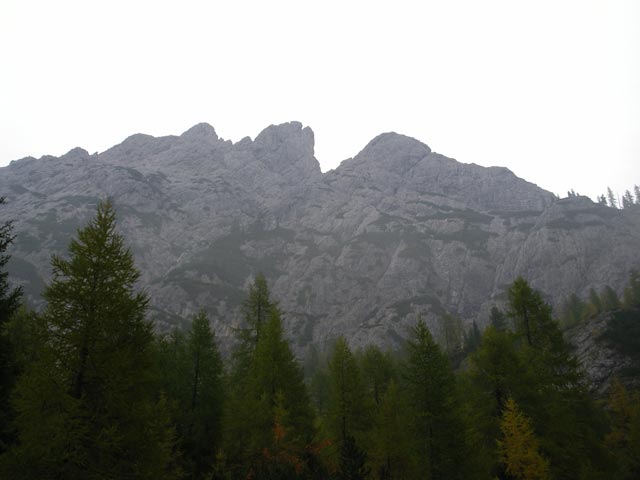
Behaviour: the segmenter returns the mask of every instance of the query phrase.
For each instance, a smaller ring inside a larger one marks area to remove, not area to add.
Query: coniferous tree
[[[635,204],[640,205],[640,186],[638,185],[634,185],[635,200]]]
[[[597,202],[600,206],[601,205],[607,206],[607,199],[605,195],[601,195],[597,197]]]
[[[602,413],[589,397],[587,387],[577,361],[552,316],[551,307],[543,301],[539,292],[530,288],[523,279],[517,279],[509,290],[510,310],[523,316],[523,304],[527,309],[531,339],[518,350],[522,363],[530,373],[529,389],[525,391],[514,391],[513,397],[531,418],[541,435],[541,446],[551,463],[553,476],[557,478],[572,478],[576,471],[583,473],[587,471],[596,472],[603,468],[603,452],[600,446],[602,431]],[[515,332],[524,337],[524,322],[520,321]],[[584,459],[584,451],[590,451],[588,458]]]
[[[490,314],[490,321],[491,325],[493,325],[495,329],[500,330],[505,330],[507,327],[507,321],[504,312],[494,305],[491,309]]]
[[[370,469],[366,464],[367,457],[366,452],[357,445],[355,439],[352,435],[347,435],[340,445],[340,480],[364,480],[370,477]]]
[[[15,438],[10,426],[13,419],[13,411],[9,400],[11,391],[14,385],[17,374],[14,355],[16,344],[12,344],[6,334],[6,327],[12,315],[19,308],[22,291],[21,287],[11,288],[8,281],[8,272],[3,270],[11,257],[5,252],[14,239],[12,234],[13,226],[11,221],[6,221],[0,225],[0,454],[5,451],[8,445],[14,442]],[[5,203],[5,198],[0,196],[0,207]]]
[[[561,308],[561,320],[563,328],[566,328],[577,324],[584,318],[587,308],[586,304],[574,293],[566,298]]]
[[[407,433],[411,431],[412,419],[408,414],[408,409],[405,397],[399,388],[397,382],[392,379],[382,395],[374,417],[374,425],[370,435],[371,443],[369,454],[374,471],[380,479],[405,478],[412,478],[415,473],[415,464],[411,454],[413,446],[411,445],[412,437]]]
[[[629,190],[626,190],[622,198],[622,205],[624,209],[633,207],[634,203],[634,199],[633,196]]]
[[[609,405],[611,420],[611,429],[605,439],[606,445],[615,462],[616,472],[611,476],[621,480],[628,480],[640,478],[640,392],[628,392],[617,379],[613,382],[609,398]]]
[[[15,399],[19,445],[9,452],[7,466],[13,478],[168,478],[172,476],[172,435],[164,399],[157,399],[151,375],[151,324],[144,319],[148,298],[133,291],[139,275],[123,239],[116,231],[113,207],[108,202],[99,205],[96,217],[69,243],[70,260],[56,256],[52,258],[53,279],[43,294],[48,303],[44,314],[45,336],[37,359],[29,365],[17,384]]]
[[[389,384],[395,377],[394,366],[391,357],[388,353],[383,353],[378,346],[368,345],[362,354],[360,362],[363,381],[371,399],[373,400],[376,408],[380,405],[383,396]]]
[[[619,298],[617,294],[610,286],[606,285],[603,290],[600,297],[601,298],[603,311],[613,311],[619,309],[621,305]]]
[[[465,430],[456,394],[455,379],[447,358],[434,341],[424,321],[420,319],[413,330],[412,339],[408,341],[408,359],[404,371],[409,404],[414,421],[413,435],[418,461],[419,477],[433,480],[446,479],[462,479],[469,478],[471,456],[465,441]]]
[[[588,309],[591,316],[594,316],[602,312],[603,308],[602,305],[602,301],[595,289],[591,288],[589,291],[589,300]]]
[[[479,347],[482,335],[479,329],[475,320],[474,320],[470,329],[465,335],[464,346],[464,351],[466,355],[467,355],[473,352]]]
[[[607,198],[609,207],[614,208],[618,208],[618,204],[615,196],[610,187],[607,187]]]
[[[640,308],[640,272],[633,270],[630,275],[629,283],[624,292],[623,303],[624,308],[628,310],[635,308]]]
[[[216,454],[221,446],[222,434],[222,411],[223,395],[222,382],[223,366],[206,312],[202,310],[193,318],[191,326],[186,336],[176,328],[169,336],[159,340],[158,351],[156,360],[161,378],[161,384],[168,398],[173,402],[174,420],[177,430],[178,442],[183,453],[182,457],[184,468],[191,478],[199,478],[209,476],[215,462]]]
[[[497,442],[501,461],[504,465],[506,473],[515,480],[550,480],[549,462],[540,454],[538,441],[534,433],[530,422],[518,408],[513,399],[509,398],[506,403],[500,424],[502,438]]]
[[[338,447],[341,457],[341,462],[346,462],[344,455],[348,453],[356,453],[365,442],[365,434],[371,427],[372,421],[373,403],[366,390],[357,361],[344,338],[340,337],[336,343],[329,362],[329,393],[327,419],[328,429],[334,443]],[[343,445],[351,439],[357,445],[357,449],[349,447],[343,450]]]
[[[235,475],[245,475],[252,472],[262,478],[274,478],[282,473],[280,467],[273,463],[289,457],[289,464],[285,469],[290,474],[294,464],[301,464],[314,435],[314,419],[301,367],[297,362],[284,336],[280,311],[269,298],[268,288],[263,276],[257,278],[249,293],[247,321],[250,328],[241,332],[239,349],[240,355],[236,354],[229,384],[230,395],[226,407],[225,423],[226,443],[231,468]]]

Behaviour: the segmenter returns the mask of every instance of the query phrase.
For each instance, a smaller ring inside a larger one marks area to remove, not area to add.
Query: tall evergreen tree
[[[414,422],[413,437],[416,446],[420,478],[428,478],[432,480],[449,479],[469,479],[471,456],[465,441],[465,430],[456,393],[455,379],[447,358],[434,341],[424,321],[420,319],[414,329],[412,339],[408,341],[408,360],[404,371],[408,397]]]
[[[341,336],[336,343],[329,364],[329,421],[331,432],[335,441],[341,444],[350,436],[354,437],[357,442],[361,441],[362,433],[368,430],[371,425],[372,403],[362,379],[361,373],[356,360],[345,339]]]
[[[395,372],[393,362],[389,353],[383,353],[378,346],[369,345],[365,349],[360,359],[362,376],[365,386],[376,407],[380,405],[382,398],[391,381],[395,378]]]
[[[173,401],[174,419],[177,430],[178,441],[183,453],[182,458],[185,470],[191,478],[210,477],[222,439],[223,367],[216,343],[206,312],[202,309],[193,319],[186,336],[176,329],[169,336],[159,340],[157,359],[156,360],[161,378],[161,384],[169,400]]]
[[[611,477],[622,480],[628,480],[640,478],[640,392],[628,392],[619,381],[615,380],[612,386],[609,401],[609,406],[611,418],[611,429],[605,440],[607,447],[615,461],[616,470]]]
[[[586,316],[587,306],[574,292],[565,299],[561,308],[561,320],[563,328],[566,328],[577,324]]]
[[[550,480],[549,463],[540,453],[538,441],[534,434],[531,424],[518,408],[513,399],[509,398],[506,403],[500,424],[502,436],[498,443],[501,460],[505,466],[506,473],[515,480]]]
[[[267,284],[257,277],[245,305],[251,306],[248,321],[250,328],[241,332],[239,349],[234,358],[233,370],[230,375],[229,396],[226,407],[225,422],[226,444],[231,468],[235,475],[245,475],[251,472],[261,478],[275,478],[279,475],[291,476],[296,467],[304,464],[305,448],[312,441],[314,434],[314,419],[301,367],[296,360],[284,335],[280,311],[274,303],[270,301]],[[275,464],[286,458],[288,463],[287,467]]]
[[[617,294],[610,286],[606,285],[603,290],[600,297],[602,302],[602,307],[604,311],[613,311],[619,309],[621,305],[619,298]]]
[[[622,207],[626,209],[627,208],[632,208],[634,204],[634,200],[633,196],[629,190],[626,190],[622,198]]]
[[[506,317],[503,311],[494,305],[491,309],[490,314],[490,322],[493,327],[498,330],[505,330],[507,327],[507,322]]]
[[[618,208],[618,204],[615,196],[613,192],[610,187],[607,187],[607,198],[609,207],[614,208]]]
[[[413,418],[409,415],[405,397],[400,390],[396,381],[392,379],[382,395],[374,416],[374,425],[370,435],[371,443],[369,454],[374,471],[380,479],[405,478],[411,478],[416,475],[414,459],[412,457],[412,436],[407,433],[411,431]]]
[[[69,243],[70,260],[56,256],[52,257],[53,279],[43,294],[48,304],[44,315],[46,334],[39,357],[27,367],[16,388],[15,405],[18,415],[16,423],[20,442],[7,458],[12,478],[171,478],[172,435],[164,399],[157,399],[151,376],[151,358],[152,326],[144,319],[147,303],[146,295],[133,292],[139,274],[121,235],[116,232],[115,215],[112,205],[107,202],[99,205],[96,217]]]
[[[591,316],[599,314],[602,310],[602,301],[600,297],[594,288],[590,288],[589,293],[589,297],[588,310]]]
[[[635,204],[640,205],[640,186],[638,185],[634,185],[635,200]]]
[[[623,305],[625,309],[640,308],[640,272],[634,270],[630,274],[629,282],[627,287],[625,289],[623,299]]]
[[[13,226],[11,221],[6,221],[0,225],[0,454],[5,451],[8,445],[14,442],[15,438],[10,426],[13,418],[13,411],[9,400],[11,391],[14,385],[17,374],[13,346],[6,333],[6,327],[12,315],[19,308],[22,292],[21,287],[11,288],[8,281],[8,273],[4,270],[10,258],[6,251],[15,238],[12,234]],[[0,196],[0,207],[5,203],[5,198]]]

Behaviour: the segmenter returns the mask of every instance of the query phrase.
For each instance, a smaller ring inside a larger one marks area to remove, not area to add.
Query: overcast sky
[[[620,193],[640,182],[640,1],[589,0],[569,1],[344,1],[134,1],[0,0],[0,166],[24,156],[59,155],[77,146],[99,153],[136,132],[156,135],[179,134],[198,122],[211,123],[221,137],[236,141],[248,135],[254,138],[267,125],[296,119],[315,130],[316,156],[325,171],[356,154],[377,134],[391,130],[420,139],[434,150],[465,163],[506,166],[520,176],[564,197],[569,188],[594,197],[609,185]]]

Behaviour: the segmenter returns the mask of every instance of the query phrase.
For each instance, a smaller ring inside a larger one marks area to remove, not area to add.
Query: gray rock
[[[426,144],[391,132],[376,137],[356,157],[343,161],[338,168],[323,175],[314,154],[314,133],[297,122],[267,127],[254,141],[247,137],[236,143],[220,139],[211,125],[199,124],[179,136],[155,137],[138,134],[96,156],[77,148],[60,157],[25,158],[0,169],[0,190],[8,201],[1,214],[15,220],[17,239],[9,268],[13,279],[24,285],[29,303],[42,307],[40,293],[50,276],[49,260],[52,253],[63,254],[76,229],[92,216],[98,201],[110,196],[116,204],[120,229],[133,249],[142,276],[141,283],[151,297],[151,314],[161,331],[205,306],[226,348],[241,318],[238,307],[254,274],[264,272],[284,312],[286,329],[299,354],[312,343],[322,348],[344,334],[356,345],[368,343],[398,346],[419,314],[423,316],[438,336],[437,319],[444,311],[460,316],[465,323],[487,324],[490,306],[504,302],[504,291],[518,275],[523,275],[557,307],[570,292],[586,297],[589,288],[610,285],[619,292],[627,281],[629,268],[640,268],[640,209],[613,210],[581,197],[558,200],[554,195],[520,178],[504,168],[464,164],[431,151]]]

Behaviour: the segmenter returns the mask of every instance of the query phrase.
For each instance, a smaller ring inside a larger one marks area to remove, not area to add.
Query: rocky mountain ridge
[[[437,153],[415,139],[393,133],[378,135],[359,154],[324,174],[314,156],[314,137],[311,129],[293,122],[266,128],[253,140],[247,137],[236,143],[220,139],[211,125],[198,124],[179,136],[155,137],[138,134],[102,153],[91,155],[77,147],[61,157],[24,158],[0,169],[0,192],[9,200],[2,214],[15,220],[17,239],[10,267],[11,277],[24,284],[29,302],[39,305],[39,294],[50,275],[49,261],[51,253],[64,253],[74,231],[93,215],[98,200],[110,197],[116,206],[120,228],[135,255],[144,286],[151,298],[151,313],[161,329],[187,318],[201,307],[208,309],[220,338],[227,342],[241,318],[238,307],[254,274],[264,272],[283,310],[288,332],[299,352],[313,343],[322,348],[344,334],[356,345],[370,343],[394,346],[406,336],[408,326],[421,314],[437,332],[437,319],[444,311],[484,325],[491,305],[502,303],[506,286],[522,274],[557,307],[570,292],[586,297],[589,288],[623,288],[631,268],[640,268],[640,209],[616,210],[592,203],[586,196],[561,199],[502,168],[460,163]]]

